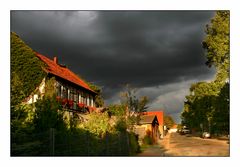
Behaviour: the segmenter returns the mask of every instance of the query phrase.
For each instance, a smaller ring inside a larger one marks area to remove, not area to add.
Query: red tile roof
[[[164,112],[162,111],[146,111],[148,112],[143,112],[144,115],[156,115],[158,119],[159,125],[163,125],[163,120]]]
[[[61,66],[45,56],[38,53],[36,53],[36,56],[48,66],[44,69],[47,72],[52,74],[61,78],[69,81],[90,91],[95,93],[88,85],[87,83],[86,83],[70,70],[68,68]]]

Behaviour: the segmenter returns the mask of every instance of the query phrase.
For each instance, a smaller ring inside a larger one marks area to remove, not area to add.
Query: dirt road
[[[164,137],[164,139],[159,141],[159,144],[151,146],[144,148],[142,153],[138,154],[138,156],[229,156],[229,144],[225,141],[213,139],[202,139],[198,137],[192,137],[188,135],[180,135],[177,133],[171,133]]]

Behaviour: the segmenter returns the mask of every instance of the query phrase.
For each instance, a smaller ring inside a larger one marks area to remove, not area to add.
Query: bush
[[[117,104],[113,105],[109,105],[107,111],[109,115],[120,116],[124,116],[126,111],[126,107],[124,105],[120,105]]]
[[[111,129],[109,122],[109,118],[107,113],[98,113],[94,112],[89,114],[89,120],[83,123],[83,125],[84,129],[90,132],[91,133],[95,134],[97,136],[104,136],[108,130],[109,131],[110,131],[110,127]]]
[[[143,144],[150,145],[152,145],[154,143],[152,137],[151,136],[151,132],[148,130],[146,133],[146,134],[143,139]]]
[[[143,144],[150,145],[154,144],[153,143],[153,141],[151,137],[147,136],[146,135],[143,139]]]
[[[117,123],[116,121],[115,129],[120,132],[126,132],[127,128],[127,124],[124,118],[123,117],[119,117],[121,118],[118,118]]]
[[[43,99],[38,100],[35,104],[35,113],[33,122],[36,130],[37,132],[41,132],[49,130],[50,128],[54,128],[58,130],[64,130],[66,127],[66,125],[63,119],[63,113],[61,105],[56,101],[56,97],[54,96],[52,97],[43,97]]]
[[[136,134],[131,132],[130,134],[129,132],[129,143],[130,147],[129,151],[129,155],[135,155],[135,154],[140,152],[140,147],[138,141],[138,135],[136,135]]]

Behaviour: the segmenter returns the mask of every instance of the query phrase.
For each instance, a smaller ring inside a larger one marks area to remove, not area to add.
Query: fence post
[[[90,147],[89,139],[90,141],[89,136],[89,132],[87,130],[87,136],[86,134],[87,140],[87,156],[89,156],[89,148],[90,150],[89,145]]]
[[[55,129],[54,128],[50,128],[50,155],[54,156],[55,152]]]
[[[129,155],[130,151],[130,145],[128,132],[124,133],[126,134],[127,148],[127,155]]]
[[[109,142],[108,139],[109,141],[108,136],[108,132],[106,132],[106,154],[108,157],[109,153]]]
[[[121,139],[121,131],[118,135],[118,145],[119,151],[119,155],[122,155],[122,151],[121,146],[122,148]]]

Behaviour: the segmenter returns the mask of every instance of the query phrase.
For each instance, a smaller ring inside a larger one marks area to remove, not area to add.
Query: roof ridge
[[[64,79],[69,81],[90,91],[96,93],[96,92],[91,89],[87,83],[76,74],[68,68],[67,67],[63,67],[56,63],[54,61],[47,57],[41,54],[36,52],[36,56],[48,66],[45,70],[50,73]]]
[[[73,76],[79,79],[82,83],[88,87],[89,87],[90,90],[90,88],[88,84],[85,82],[87,81],[85,81],[79,77],[79,76],[69,69],[70,68],[65,67]],[[63,66],[62,68],[64,68]]]

